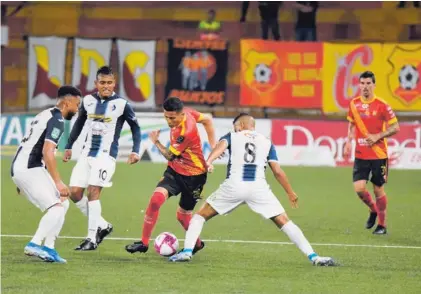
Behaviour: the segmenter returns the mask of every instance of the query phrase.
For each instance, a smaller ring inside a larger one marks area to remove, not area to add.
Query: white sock
[[[317,254],[315,254],[313,249],[308,241],[299,227],[295,225],[292,221],[288,221],[281,229],[298,248],[312,261],[313,258],[317,257]]]
[[[45,239],[44,245],[49,248],[55,248],[55,242],[60,233],[61,230],[63,226],[65,220],[65,216],[68,210],[69,206],[69,202],[70,201],[66,200],[61,203],[64,209],[64,212],[62,218],[58,221],[57,222],[53,229],[48,233]]]
[[[84,197],[79,201],[75,203],[75,204],[85,216],[88,216],[89,207],[88,206],[88,199],[86,196],[82,196]],[[104,229],[108,227],[108,223],[101,215],[100,218],[98,222],[98,226],[102,229]]]
[[[96,200],[92,201],[88,201],[88,234],[87,238],[91,239],[92,242],[96,243],[96,236],[101,216],[101,205],[100,200]]]
[[[197,214],[195,214],[192,218],[190,222],[189,227],[186,233],[186,236],[184,248],[185,251],[192,251],[193,250],[197,240],[199,237],[201,233],[204,224],[206,220],[201,216]]]
[[[36,245],[41,245],[43,240],[47,237],[48,233],[53,230],[53,229],[57,224],[59,222],[63,219],[64,214],[64,210],[63,206],[60,206],[56,205],[50,208],[49,208],[45,214],[41,219],[37,230],[31,241],[33,243],[38,244]]]

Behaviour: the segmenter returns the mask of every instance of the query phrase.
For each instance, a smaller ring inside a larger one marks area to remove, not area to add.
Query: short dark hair
[[[212,14],[215,15],[216,13],[217,12],[213,9],[211,9],[207,12]]]
[[[163,106],[164,110],[169,111],[181,112],[182,111],[184,106],[182,101],[179,98],[175,97],[169,97],[164,101]]]
[[[241,113],[234,118],[233,123],[234,124],[242,117],[247,116],[251,116],[247,113],[243,113],[245,112]]]
[[[367,71],[363,72],[360,76],[359,79],[371,78],[374,85],[375,83],[375,76],[373,72],[369,71]]]
[[[74,96],[82,96],[81,92],[78,88],[68,85],[64,85],[59,88],[57,96],[59,97],[57,98],[62,98],[69,95]]]
[[[109,66],[104,66],[100,67],[97,71],[96,77],[98,78],[99,75],[114,75],[114,74],[111,67]]]

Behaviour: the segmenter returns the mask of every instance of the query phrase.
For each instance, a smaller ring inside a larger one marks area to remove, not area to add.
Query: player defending
[[[215,192],[208,198],[203,206],[193,217],[187,232],[184,249],[179,253],[170,257],[169,261],[180,262],[191,260],[193,247],[206,221],[219,214],[227,214],[245,202],[254,212],[261,214],[264,218],[272,220],[309,259],[314,265],[323,266],[331,266],[336,265],[331,257],[321,257],[317,255],[299,228],[288,217],[279,201],[270,189],[265,177],[265,169],[268,162],[277,180],[282,186],[286,192],[293,208],[297,207],[298,198],[291,186],[284,172],[279,165],[275,149],[270,140],[255,131],[255,122],[253,117],[247,114],[241,114],[234,119],[235,133],[229,133],[221,138],[216,147],[211,153],[206,163],[209,173],[213,171],[212,163],[228,149],[230,158],[227,173],[227,178]]]
[[[387,234],[385,218],[386,218],[387,199],[383,185],[387,182],[388,170],[388,158],[386,138],[395,134],[399,131],[399,125],[396,117],[392,109],[386,102],[375,96],[374,92],[375,84],[375,77],[372,72],[366,71],[359,76],[361,96],[353,99],[350,103],[349,110],[347,118],[349,122],[348,132],[348,136],[343,155],[348,156],[351,152],[351,142],[354,137],[356,141],[355,158],[353,172],[354,189],[359,197],[370,209],[370,214],[366,224],[366,229],[371,229],[375,224],[378,215],[378,225],[372,234],[380,235]],[[370,173],[374,191],[376,202],[374,202],[366,186]]]
[[[18,192],[24,194],[28,200],[42,211],[46,211],[40,222],[36,233],[23,250],[26,255],[38,257],[45,261],[50,262],[66,263],[65,259],[60,256],[55,249],[55,241],[61,231],[69,204],[67,197],[70,193],[69,189],[62,181],[56,165],[55,153],[57,145],[63,133],[64,127],[64,119],[69,120],[77,113],[79,107],[81,94],[79,90],[70,86],[62,86],[58,91],[58,99],[56,107],[45,110],[40,113],[33,119],[30,129],[22,140],[20,145],[12,162],[11,171],[12,179],[18,188]]]
[[[184,108],[180,99],[176,98],[168,98],[163,105],[165,118],[171,130],[170,135],[170,146],[168,150],[158,141],[159,131],[150,132],[150,138],[162,154],[168,161],[168,166],[161,180],[158,184],[151,198],[145,214],[141,241],[130,244],[124,248],[130,253],[140,252],[144,253],[147,252],[150,238],[158,218],[160,208],[169,197],[181,194],[179,205],[176,215],[178,220],[186,231],[187,230],[192,216],[192,211],[199,199],[207,178],[207,172],[204,158],[201,147],[201,141],[196,123],[202,123],[207,133],[208,139],[212,149],[215,145],[215,137],[213,124],[211,116],[205,115],[189,108]],[[204,248],[204,243],[198,237],[195,240],[196,245],[193,249],[193,254]]]
[[[67,144],[63,160],[65,162],[70,161],[72,154],[72,147],[85,125],[87,129],[87,134],[82,152],[72,172],[70,183],[71,199],[84,215],[88,216],[88,237],[74,250],[95,250],[105,237],[112,232],[113,226],[102,217],[101,212],[100,194],[103,187],[112,187],[111,179],[115,171],[116,160],[118,152],[118,142],[124,122],[127,121],[131,129],[133,140],[133,147],[127,163],[133,164],[139,161],[139,152],[141,137],[140,128],[132,108],[126,100],[114,93],[114,89],[116,84],[114,74],[107,65],[98,69],[95,84],[98,92],[84,97],[80,109],[79,116],[74,125]],[[87,187],[87,197],[82,196]]]

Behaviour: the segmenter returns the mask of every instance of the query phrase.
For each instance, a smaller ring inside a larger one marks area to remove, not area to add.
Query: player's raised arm
[[[281,185],[287,194],[292,207],[295,208],[299,207],[298,206],[298,198],[296,194],[293,190],[291,185],[290,184],[286,174],[281,168],[278,162],[276,151],[273,145],[272,145],[269,153],[268,158],[269,165],[276,179]]]
[[[207,134],[208,140],[210,145],[212,149],[215,148],[216,143],[215,132],[212,115],[208,114],[201,114],[198,122],[202,124],[204,127]]]
[[[84,107],[84,104],[82,100],[82,102],[78,112],[78,116],[69,136],[68,141],[65,147],[65,153],[63,157],[63,161],[66,162],[70,160],[72,155],[71,152],[72,147],[74,143],[78,138],[80,134],[81,133],[87,119],[87,113]]]
[[[129,103],[126,103],[123,115],[124,119],[126,120],[129,125],[131,129],[133,142],[132,153],[129,157],[128,162],[130,164],[136,163],[140,160],[140,156],[139,154],[140,150],[141,136],[141,130],[136,117],[133,109],[130,105]]]

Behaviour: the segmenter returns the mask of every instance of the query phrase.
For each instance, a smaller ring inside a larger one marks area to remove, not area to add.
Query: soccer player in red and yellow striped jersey
[[[355,138],[356,143],[355,152],[355,159],[353,171],[353,175],[354,189],[360,198],[370,209],[370,215],[365,227],[369,229],[373,227],[378,216],[378,225],[372,234],[387,234],[385,219],[386,215],[387,198],[384,189],[384,185],[387,181],[388,171],[388,158],[386,138],[395,134],[399,131],[399,124],[394,112],[388,104],[374,94],[375,82],[375,77],[372,72],[366,71],[360,75],[360,88],[362,95],[354,99],[350,102],[348,115],[347,118],[349,122],[348,137],[344,152],[346,156],[350,154],[351,150],[351,140]],[[376,201],[375,203],[365,185],[369,179],[370,173]]]
[[[166,100],[163,105],[164,111],[164,115],[170,128],[170,146],[168,149],[158,141],[159,131],[151,132],[150,138],[164,157],[168,160],[168,166],[161,180],[158,184],[151,198],[145,215],[141,241],[126,246],[126,251],[132,253],[137,252],[141,252],[145,253],[148,249],[149,240],[158,218],[160,208],[169,197],[181,194],[179,205],[177,212],[177,218],[185,230],[187,230],[192,216],[192,212],[196,204],[199,199],[207,178],[207,169],[206,162],[203,155],[201,141],[197,125],[197,123],[202,123],[207,133],[209,142],[212,148],[216,145],[215,133],[211,116],[200,113],[193,109],[185,107],[180,99],[171,97]],[[195,253],[204,247],[204,242],[198,239],[193,253]]]

